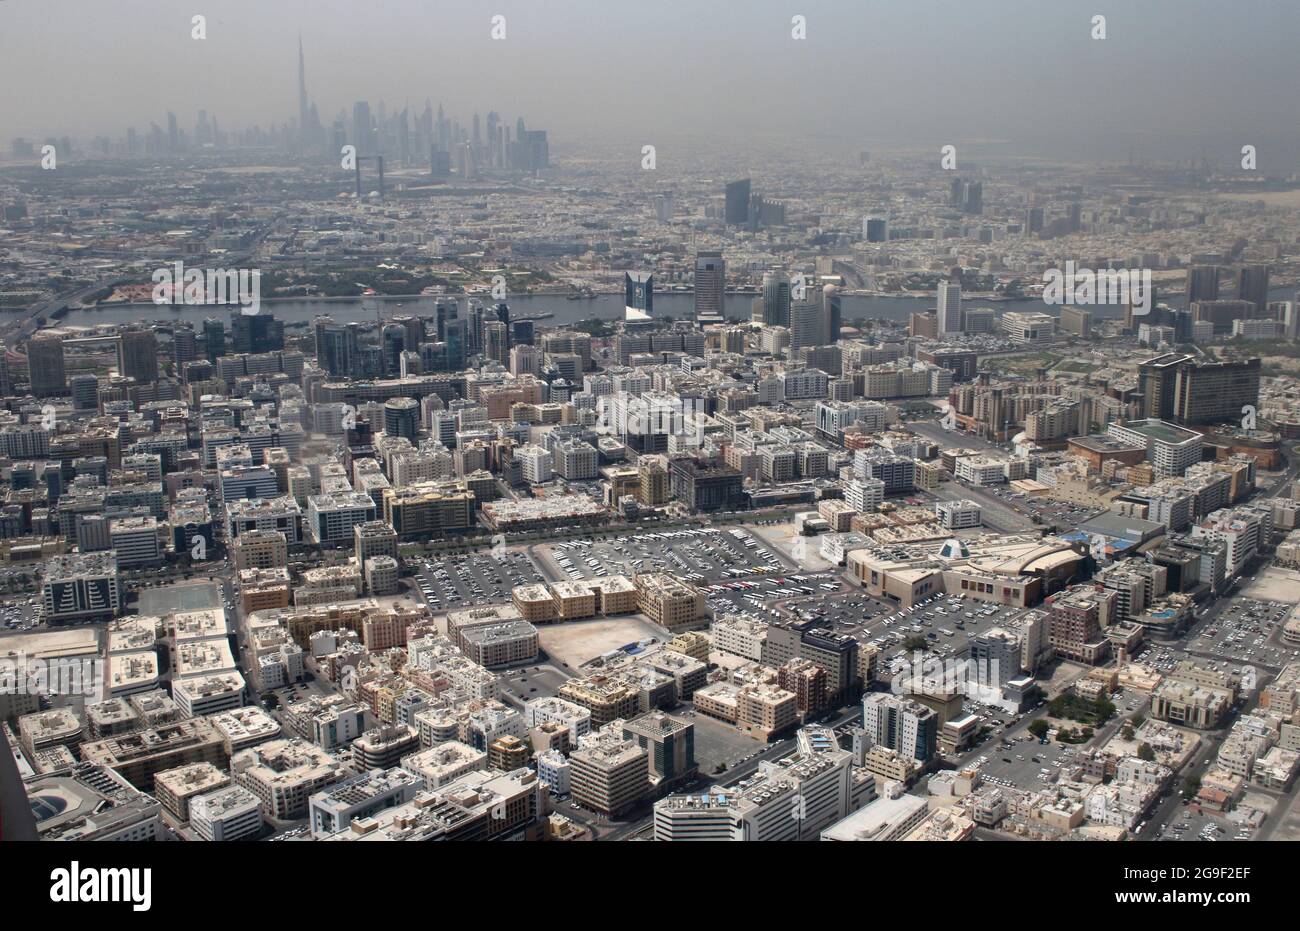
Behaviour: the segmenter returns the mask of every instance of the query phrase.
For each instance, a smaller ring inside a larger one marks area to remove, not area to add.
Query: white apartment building
[[[973,528],[981,526],[981,508],[979,504],[969,499],[962,499],[951,501],[940,501],[935,505],[936,516],[943,527],[949,530],[956,530]]]
[[[1002,483],[1007,480],[1006,469],[1006,464],[1003,460],[977,456],[960,458],[955,461],[955,472],[958,479],[977,486],[984,486]]]
[[[520,462],[524,480],[530,484],[543,484],[552,480],[554,476],[554,458],[548,450],[536,444],[531,444],[515,450],[514,455],[515,459]]]
[[[340,492],[332,494],[313,495],[308,498],[308,525],[313,541],[319,544],[326,545],[352,542],[354,526],[376,519],[376,506],[372,497],[360,492]]]
[[[844,492],[844,500],[852,509],[860,513],[873,510],[884,502],[886,486],[884,481],[874,478],[859,478],[847,483]]]
[[[530,701],[525,704],[525,718],[528,728],[531,729],[548,722],[556,722],[569,729],[572,746],[577,746],[579,738],[591,732],[591,713],[587,708],[559,697],[549,697]]]
[[[257,796],[242,786],[230,785],[211,793],[190,800],[190,826],[198,837],[209,842],[233,841],[257,836],[262,831],[263,819],[261,804]]]
[[[116,518],[111,521],[110,532],[111,548],[116,552],[118,568],[158,565],[163,559],[163,551],[159,536],[157,520],[150,516]]]

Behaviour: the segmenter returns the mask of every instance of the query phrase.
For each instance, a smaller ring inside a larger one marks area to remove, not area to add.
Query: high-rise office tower
[[[950,183],[949,200],[949,207],[962,208],[964,204],[966,185],[966,181],[956,176]]]
[[[725,261],[720,251],[699,251],[695,261],[695,314],[697,323],[701,325],[723,322],[725,305]]]
[[[400,363],[401,355],[406,347],[406,330],[402,325],[390,323],[384,326],[381,332],[381,347],[383,354],[385,372],[390,375],[400,374]]]
[[[404,330],[404,343],[406,351],[417,351],[420,344],[424,342],[424,324],[420,318],[409,315],[400,315],[392,318],[392,323],[402,326]]]
[[[625,272],[625,320],[634,321],[650,320],[653,315],[653,273]]]
[[[1255,307],[1251,318],[1260,319],[1266,316],[1269,286],[1270,267],[1266,264],[1245,265],[1239,270],[1238,281],[1238,299],[1249,302]]]
[[[1259,404],[1260,362],[1258,357],[1227,362],[1204,362],[1183,354],[1169,353],[1139,363],[1139,390],[1143,397],[1143,416],[1188,425],[1241,421],[1243,406]]]
[[[1243,406],[1257,406],[1259,402],[1260,374],[1260,359],[1255,357],[1227,362],[1200,362],[1189,358],[1179,367],[1175,392],[1174,418],[1179,424],[1194,425],[1227,422],[1235,425],[1241,422]]]
[[[822,300],[822,295],[810,293],[808,300],[792,302],[790,310],[790,336],[789,349],[794,350],[826,344],[829,340],[826,312]]]
[[[938,716],[934,710],[910,698],[886,693],[872,693],[863,699],[862,729],[869,745],[880,745],[897,751],[921,762],[928,762],[937,750]]]
[[[231,315],[231,339],[233,351],[237,353],[263,353],[284,350],[283,322],[268,313],[248,314],[236,312]]]
[[[1187,272],[1185,302],[1185,306],[1190,308],[1194,302],[1203,301],[1217,300],[1219,296],[1219,270],[1217,266],[1209,265],[1190,266]]]
[[[146,330],[126,330],[120,333],[117,340],[117,362],[120,375],[142,383],[158,381],[157,339],[152,329]]]
[[[314,322],[315,349],[318,366],[328,374],[335,376],[347,376],[353,373],[359,363],[359,351],[358,332],[354,324],[344,325],[336,324],[330,317],[317,317]]]
[[[1179,366],[1190,358],[1181,354],[1169,353],[1145,361],[1139,364],[1139,391],[1142,396],[1142,418],[1173,421],[1175,392]]]
[[[446,341],[446,322],[459,317],[459,308],[457,303],[453,300],[440,299],[436,302],[435,312],[436,338],[438,342]]]
[[[508,326],[498,320],[489,320],[484,322],[483,329],[482,352],[488,358],[508,366],[509,359]]]
[[[725,221],[727,225],[743,226],[749,224],[750,216],[751,180],[747,178],[726,184],[725,190]]]
[[[469,353],[469,323],[466,319],[455,318],[444,321],[446,354],[446,365],[449,370],[457,371],[463,368]]]
[[[373,154],[372,141],[374,136],[369,105],[367,101],[359,101],[354,104],[352,126],[352,138],[358,154],[363,156]]]
[[[654,206],[657,220],[661,223],[666,223],[670,221],[673,214],[674,198],[672,194],[656,194],[653,199]]]
[[[826,342],[833,343],[838,342],[842,323],[842,308],[840,290],[835,284],[828,284],[823,288],[822,302],[826,324]]]
[[[791,285],[789,276],[783,270],[773,269],[764,273],[762,288],[762,318],[760,322],[769,326],[789,326],[791,307]]]
[[[206,318],[203,325],[205,351],[209,361],[215,361],[218,357],[225,356],[226,350],[224,323],[219,318]]]
[[[198,360],[198,342],[196,332],[191,324],[176,324],[173,328],[173,359],[179,372],[180,366],[186,362]]]
[[[27,343],[28,368],[32,394],[38,397],[63,394],[67,388],[65,371],[63,341],[61,337],[38,334]]]
[[[962,333],[961,286],[959,281],[942,280],[937,285],[937,326],[940,339]]]

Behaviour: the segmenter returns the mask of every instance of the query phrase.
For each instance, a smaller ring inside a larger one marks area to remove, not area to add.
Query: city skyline
[[[11,30],[58,37],[70,58],[114,70],[114,100],[135,100],[127,111],[75,77],[72,66],[47,73],[19,47],[0,64],[0,77],[12,86],[39,73],[42,93],[8,101],[3,123],[18,137],[117,135],[153,114],[212,112],[233,128],[269,130],[298,119],[296,40],[306,43],[310,93],[326,125],[357,100],[386,101],[396,110],[440,98],[461,100],[467,112],[504,105],[573,139],[680,140],[743,132],[750,140],[803,138],[808,145],[902,146],[961,142],[986,155],[1120,161],[1132,157],[1177,161],[1228,159],[1249,134],[1264,170],[1279,174],[1294,170],[1300,157],[1292,110],[1280,90],[1297,78],[1293,57],[1269,49],[1300,24],[1300,12],[1286,2],[1261,2],[1250,20],[1223,22],[1213,17],[1213,2],[1151,2],[1138,9],[1109,11],[1105,41],[1086,41],[1095,10],[1083,3],[1045,5],[1007,0],[974,14],[965,5],[938,0],[935,13],[961,30],[926,32],[894,2],[867,9],[831,3],[809,6],[807,40],[792,41],[788,10],[763,2],[751,17],[729,18],[724,10],[682,11],[679,18],[579,3],[545,11],[505,2],[506,39],[493,41],[489,15],[464,9],[421,15],[416,6],[398,3],[365,14],[373,47],[338,17],[289,4],[259,13],[259,30],[232,34],[248,4],[233,1],[208,11],[208,39],[191,40],[189,20],[156,1],[113,11],[96,4],[66,3],[37,19],[31,4],[11,3],[1,12]],[[632,37],[649,50],[673,47],[672,68],[658,66],[656,50],[630,65],[617,52]],[[1040,52],[1034,81],[1023,81],[1022,58],[1030,47]],[[707,52],[708,42],[725,40],[734,51],[721,60]],[[1079,70],[1095,85],[1091,95],[1077,98]],[[533,72],[547,75],[544,83],[505,78]],[[1189,68],[1187,63],[1208,57],[1223,68]],[[885,38],[853,48],[849,36]],[[1099,117],[1077,119],[1084,101]],[[561,100],[584,100],[580,116]],[[583,55],[565,55],[570,43],[581,43]],[[231,58],[249,63],[231,72]],[[675,21],[693,27],[668,32]]]

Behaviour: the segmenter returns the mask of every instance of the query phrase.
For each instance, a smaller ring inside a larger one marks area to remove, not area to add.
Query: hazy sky
[[[326,124],[357,99],[420,107],[427,96],[461,118],[490,109],[551,131],[553,151],[580,137],[604,136],[638,143],[699,134],[745,141],[775,135],[845,140],[854,145],[933,144],[979,139],[1008,141],[1004,151],[1123,158],[1131,146],[1152,157],[1226,157],[1247,142],[1258,146],[1260,169],[1291,172],[1300,165],[1300,2],[1289,0],[574,0],[0,0],[0,144],[15,136],[123,134],[128,125],[142,131],[173,109],[187,132],[204,107],[227,129],[284,122],[296,117],[296,42],[300,32],[306,49],[309,92]],[[489,20],[497,12],[507,17],[507,40],[492,41]],[[207,41],[190,39],[191,16],[207,15]],[[807,40],[791,39],[791,16],[807,16]],[[1107,39],[1091,39],[1091,17],[1107,16]]]

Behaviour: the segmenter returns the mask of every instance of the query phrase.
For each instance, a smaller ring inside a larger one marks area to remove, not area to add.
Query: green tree
[[[1051,728],[1046,719],[1042,718],[1037,718],[1030,723],[1027,728],[1028,732],[1036,738],[1040,740],[1044,739]]]
[[[1137,753],[1137,757],[1141,760],[1151,762],[1155,761],[1156,755],[1152,747],[1148,743],[1144,742],[1138,746]]]

